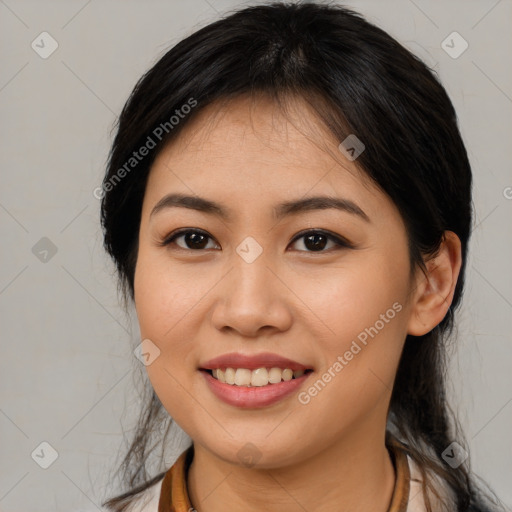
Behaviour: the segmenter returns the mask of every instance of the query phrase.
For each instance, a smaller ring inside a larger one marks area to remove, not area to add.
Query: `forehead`
[[[264,94],[252,96],[244,95],[231,99],[219,100],[201,109],[182,129],[178,136],[169,143],[158,156],[153,167],[162,166],[162,160],[169,165],[188,162],[194,159],[221,161],[231,167],[240,162],[247,163],[254,159],[261,165],[270,164],[293,168],[324,169],[332,167],[336,163],[363,180],[366,176],[356,165],[344,158],[337,148],[340,142],[326,128],[310,105],[299,97],[288,97],[285,104],[285,111]]]
[[[276,202],[277,198],[294,198],[316,194],[326,194],[345,197],[349,195],[352,200],[368,202],[369,198],[378,199],[382,194],[355,162],[349,161],[338,149],[339,141],[329,132],[308,103],[298,98],[286,103],[285,113],[276,103],[264,96],[249,97],[244,96],[211,104],[199,111],[183,128],[179,135],[160,152],[152,167],[146,190],[147,199],[155,202],[164,194],[174,190],[189,194],[210,195],[230,203],[242,196],[248,205],[253,201],[265,204],[265,198]]]
[[[301,154],[306,155],[311,148],[304,146],[304,138],[311,137],[320,141],[333,137],[319,120],[311,106],[298,97],[285,99],[285,103],[279,105],[266,96],[260,95],[252,96],[244,95],[236,98],[220,100],[203,108],[192,122],[186,126],[177,141],[193,147],[198,151],[202,149],[207,150],[213,146],[224,146],[230,143],[230,135],[246,139],[247,145],[253,145],[256,141],[270,150],[277,153],[281,153],[289,159],[293,158],[294,154],[287,154],[288,150],[293,149],[299,159]]]

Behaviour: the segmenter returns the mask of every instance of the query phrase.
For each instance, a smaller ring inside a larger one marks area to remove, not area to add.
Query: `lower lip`
[[[312,372],[307,373],[298,378],[293,379],[276,384],[269,384],[265,386],[257,387],[253,387],[239,386],[223,383],[216,379],[207,372],[202,370],[201,373],[203,374],[210,389],[216,397],[230,405],[243,408],[255,408],[268,406],[278,402],[297,391]]]

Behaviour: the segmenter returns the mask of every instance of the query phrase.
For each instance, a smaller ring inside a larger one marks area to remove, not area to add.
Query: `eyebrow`
[[[367,222],[371,222],[366,213],[356,204],[348,199],[325,196],[315,196],[311,197],[288,201],[275,206],[273,210],[274,219],[279,220],[286,216],[314,210],[335,209],[340,210],[358,216]],[[233,219],[233,212],[229,209],[213,201],[197,196],[190,196],[182,194],[173,193],[165,196],[155,205],[150,214],[150,218],[160,211],[168,208],[177,207],[187,208],[217,216],[227,221]]]

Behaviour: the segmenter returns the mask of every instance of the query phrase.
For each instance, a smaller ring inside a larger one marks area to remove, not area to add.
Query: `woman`
[[[122,112],[102,189],[102,221],[106,249],[115,261],[126,300],[134,300],[142,341],[137,353],[147,369],[152,391],[123,467],[129,491],[104,503],[107,510],[190,511],[244,510],[373,511],[491,511],[468,469],[467,453],[445,399],[444,374],[445,340],[453,325],[453,314],[461,299],[471,222],[471,169],[449,97],[429,68],[392,38],[350,10],[334,5],[276,3],[243,9],[192,34],[166,53],[139,81]],[[145,472],[152,432],[163,416],[169,416],[192,438],[192,444],[168,470],[150,479]]]

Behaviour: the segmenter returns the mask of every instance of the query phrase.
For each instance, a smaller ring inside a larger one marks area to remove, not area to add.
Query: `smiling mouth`
[[[202,369],[200,370],[210,374],[212,377],[220,382],[230,385],[244,387],[261,387],[297,379],[313,371],[311,369],[301,370],[292,370],[288,368],[281,369],[276,367],[270,368],[259,368],[252,370],[244,368],[232,368],[228,367],[223,369],[219,368],[213,369]]]

